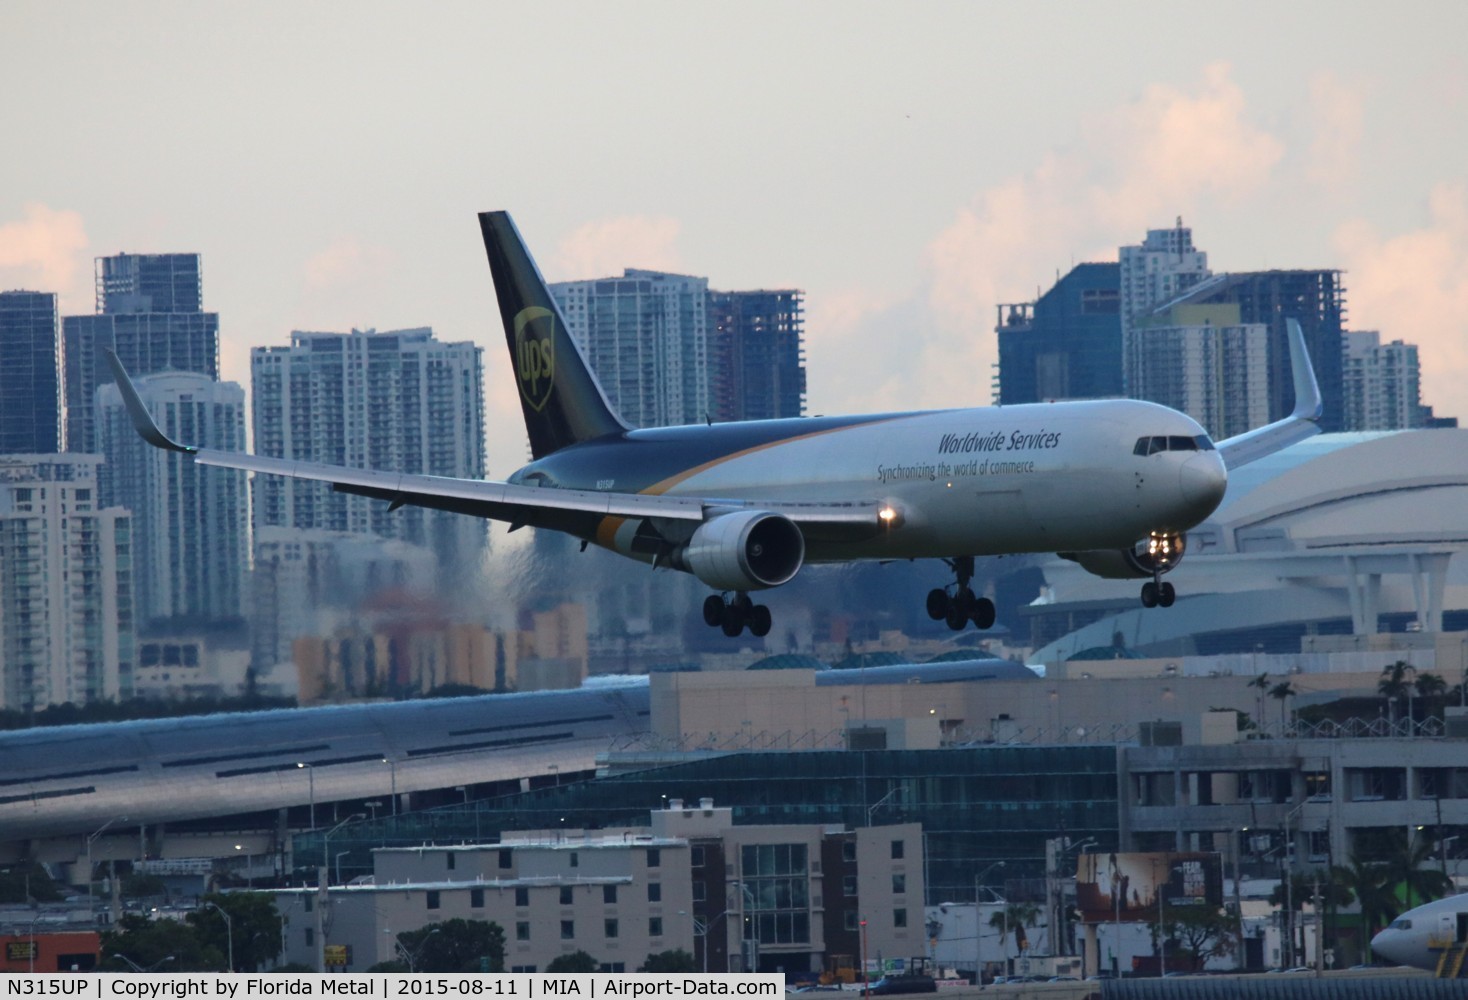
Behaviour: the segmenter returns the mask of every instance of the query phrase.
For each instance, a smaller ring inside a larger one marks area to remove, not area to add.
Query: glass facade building
[[[60,399],[58,365],[57,297],[51,293],[12,291],[0,293],[0,454],[51,454],[60,451]]]
[[[588,829],[647,824],[650,810],[663,808],[669,800],[711,798],[718,807],[731,807],[735,825],[840,824],[853,829],[896,823],[921,823],[926,840],[928,902],[974,899],[978,877],[1018,898],[1043,893],[1047,838],[1095,839],[1099,850],[1116,850],[1119,841],[1118,748],[1111,746],[985,746],[931,750],[752,752],[699,756],[676,763],[600,778],[560,783],[527,791],[348,825],[331,836],[332,852],[353,850],[341,863],[355,875],[370,871],[371,847],[478,841],[522,830]],[[767,867],[758,857],[754,868],[772,880],[772,899],[779,899],[780,859],[772,856]],[[297,836],[297,855],[308,858],[320,854],[319,832]]]
[[[1034,303],[1010,304],[998,306],[999,382],[994,401],[1006,405],[1070,399],[1114,398],[1123,395],[1123,366],[1120,267],[1118,263],[1088,263],[1077,265]]]

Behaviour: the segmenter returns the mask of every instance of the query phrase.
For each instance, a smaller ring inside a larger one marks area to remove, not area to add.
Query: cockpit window
[[[1139,438],[1134,447],[1134,455],[1143,456],[1169,451],[1208,451],[1215,450],[1212,441],[1205,435],[1199,435],[1194,437],[1177,435],[1167,436],[1156,435]]]
[[[1411,930],[1412,926],[1412,921],[1409,919],[1397,919],[1388,926],[1392,929],[1401,930]]]

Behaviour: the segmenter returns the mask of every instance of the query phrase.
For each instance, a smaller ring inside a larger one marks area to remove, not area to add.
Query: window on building
[[[577,851],[569,852],[569,867],[574,868],[579,867],[579,855]]]
[[[854,932],[859,930],[859,917],[857,911],[853,910],[847,910],[844,915],[844,930]]]
[[[660,849],[656,848],[647,848],[647,867],[652,868],[660,867]]]
[[[470,904],[471,908],[483,908],[485,899],[484,889],[477,887],[470,890]]]
[[[695,902],[706,902],[707,889],[706,884],[700,881],[696,881],[692,883],[692,900]]]
[[[502,870],[506,870],[512,868],[512,862],[513,852],[509,849],[502,849],[498,851],[498,867]]]
[[[559,892],[559,898],[560,904],[564,906],[573,904],[573,889],[569,886],[561,886]]]
[[[890,857],[894,860],[899,860],[904,858],[905,850],[905,842],[899,839],[891,841]]]
[[[705,848],[702,846],[693,846],[691,849],[690,859],[691,867],[696,868],[701,868],[705,866]]]
[[[893,924],[895,928],[907,928],[907,908],[895,908],[893,912]]]
[[[854,875],[848,875],[843,877],[843,895],[850,897],[856,897],[858,894],[858,877]]]
[[[662,898],[661,891],[661,884],[657,882],[649,882],[647,885],[647,898],[649,902],[660,902]]]
[[[905,894],[906,890],[906,883],[905,874],[901,873],[894,873],[891,878],[893,894]]]
[[[616,904],[617,900],[617,886],[609,884],[603,886],[603,899],[604,903],[609,905]]]
[[[440,908],[441,904],[441,895],[439,890],[430,890],[426,892],[426,908],[429,910],[436,910]]]
[[[574,920],[562,920],[560,923],[560,937],[564,940],[574,940],[575,934]]]
[[[842,860],[848,862],[855,862],[857,859],[857,846],[854,840],[847,840],[842,843]]]
[[[618,937],[619,927],[617,918],[606,918],[604,921],[604,936],[609,939],[614,939]]]
[[[528,921],[517,921],[515,925],[515,933],[517,941],[529,941],[531,938],[531,923]]]
[[[517,887],[515,890],[515,907],[529,907],[529,889],[526,887]]]
[[[663,921],[661,917],[649,917],[649,937],[661,937],[663,934]]]
[[[304,938],[306,947],[314,947],[314,928],[305,928]]]
[[[1305,792],[1308,799],[1315,801],[1328,801],[1332,799],[1331,776],[1329,771],[1306,771],[1304,775]]]

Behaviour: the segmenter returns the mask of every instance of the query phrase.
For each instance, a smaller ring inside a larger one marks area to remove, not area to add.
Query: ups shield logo
[[[549,399],[553,388],[555,359],[555,320],[553,312],[543,307],[533,306],[522,310],[514,319],[514,353],[519,391],[527,405],[537,412],[541,411]]]

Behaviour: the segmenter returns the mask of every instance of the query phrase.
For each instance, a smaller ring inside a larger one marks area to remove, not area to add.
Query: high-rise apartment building
[[[97,476],[99,456],[53,455],[0,455],[0,708],[26,711],[68,702],[80,704],[129,696],[134,653],[131,518],[127,511],[99,504]]]
[[[804,412],[806,377],[802,345],[803,325],[803,292],[795,290],[710,291],[709,295],[710,317],[708,339],[710,415],[716,422],[800,417]]]
[[[254,447],[260,455],[415,474],[478,479],[484,478],[482,349],[469,342],[447,343],[436,340],[428,327],[393,331],[293,332],[289,346],[251,349]],[[487,542],[486,522],[477,518],[413,506],[394,507],[383,500],[332,491],[330,484],[264,476],[255,478],[255,526],[279,526],[370,533],[432,548],[449,575],[477,570]]]
[[[1177,305],[1237,304],[1241,324],[1263,324],[1268,328],[1269,348],[1269,421],[1281,419],[1294,408],[1293,385],[1285,321],[1295,318],[1300,324],[1323,399],[1322,429],[1329,432],[1345,429],[1342,378],[1342,329],[1346,316],[1345,295],[1339,270],[1275,270],[1271,271],[1219,274],[1202,281],[1172,302]]]
[[[38,454],[57,453],[60,449],[60,406],[57,307],[55,294],[29,291],[0,292],[0,454]]]
[[[203,312],[200,258],[194,254],[122,255],[96,260],[96,314],[63,318],[66,411],[65,446],[71,452],[97,452],[96,389],[113,378],[101,356],[101,348],[113,348],[132,375],[137,376],[171,370],[195,372],[218,379],[218,313]]]
[[[1218,440],[1268,423],[1268,329],[1263,323],[1241,324],[1238,306],[1230,302],[1198,306],[1177,305],[1157,309],[1155,313],[1136,316],[1132,324],[1128,396],[1162,404],[1189,414]]]
[[[142,440],[134,429],[115,383],[101,386],[97,395],[100,445],[108,458],[99,477],[103,504],[122,506],[133,512],[135,541],[133,562],[139,627],[171,620],[215,621],[240,617],[248,551],[247,485],[245,472],[197,465],[188,456],[155,448]],[[138,393],[164,433],[173,439],[220,450],[239,451],[245,447],[243,389],[235,383],[219,383],[197,373],[167,372],[137,378]]]
[[[709,295],[707,278],[627,268],[622,277],[554,283],[549,286],[566,319],[570,336],[584,354],[614,409],[633,427],[647,427],[701,423],[711,417],[708,368],[709,354]]]
[[[1120,312],[1124,359],[1124,375],[1128,394],[1136,398],[1153,398],[1139,393],[1133,387],[1133,373],[1145,360],[1145,353],[1132,339],[1133,324],[1151,313],[1154,308],[1170,301],[1197,284],[1209,275],[1206,253],[1194,248],[1191,228],[1184,227],[1180,216],[1173,228],[1148,230],[1142,244],[1119,247],[1120,283]]]
[[[1344,333],[1343,386],[1345,429],[1355,431],[1394,430],[1425,426],[1427,413],[1421,403],[1421,375],[1417,346],[1398,340],[1382,345],[1377,331],[1357,331]]]
[[[1005,405],[1053,400],[1119,397],[1123,391],[1119,267],[1116,263],[1088,263],[1077,265],[1034,303],[998,305],[999,379],[994,402]]]

